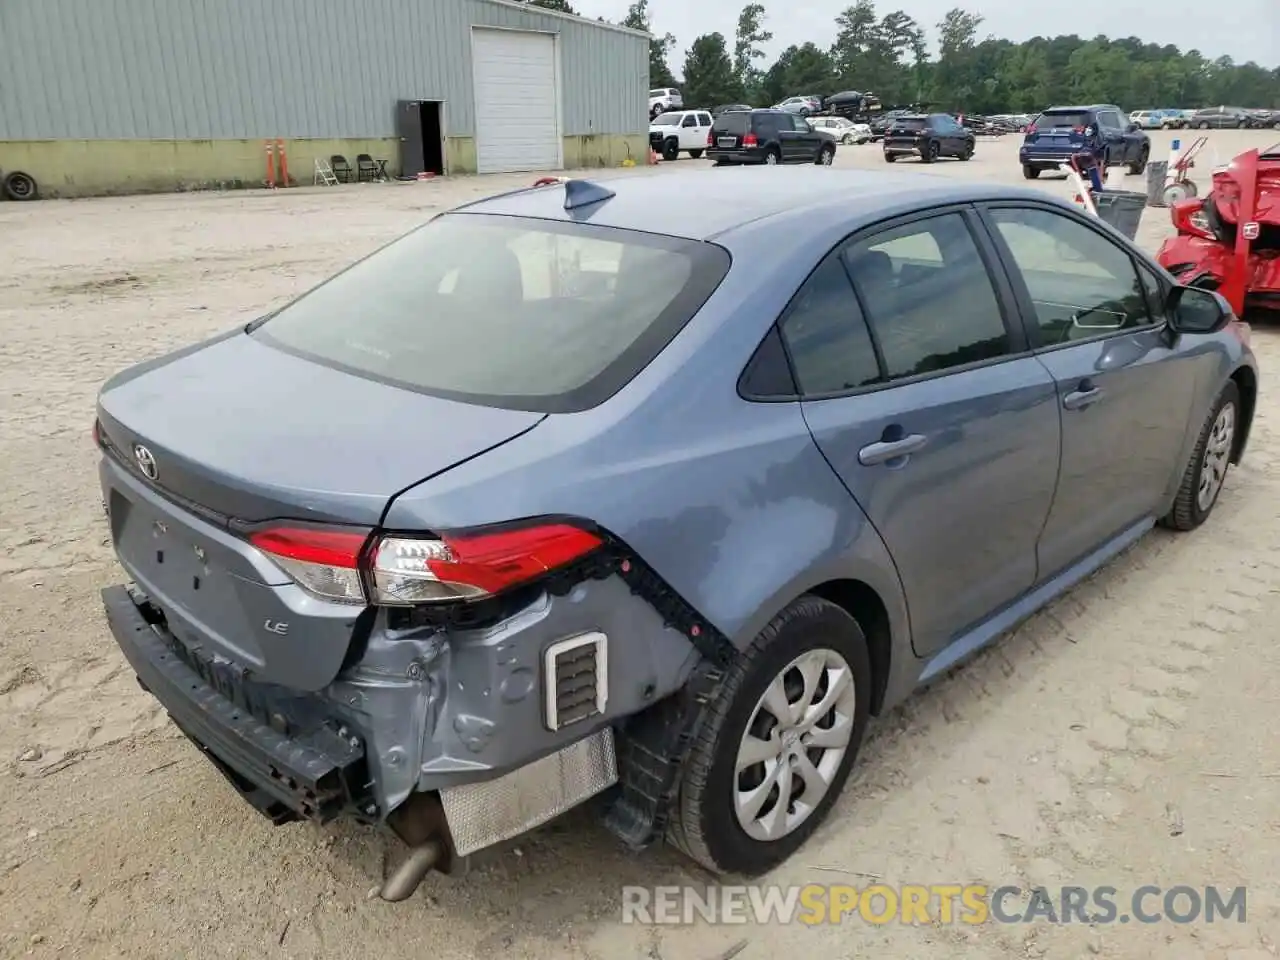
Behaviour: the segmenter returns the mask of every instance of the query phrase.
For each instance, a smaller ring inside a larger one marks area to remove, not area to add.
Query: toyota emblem
[[[142,445],[134,445],[134,457],[140,471],[148,480],[155,481],[158,475],[158,470],[156,460],[152,452],[146,447]]]

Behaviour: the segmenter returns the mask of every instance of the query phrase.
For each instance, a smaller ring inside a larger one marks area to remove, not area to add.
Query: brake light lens
[[[100,449],[103,445],[100,420],[95,417],[92,427],[92,441],[95,447]]]
[[[396,605],[475,599],[493,595],[575,561],[601,546],[603,541],[593,533],[568,524],[548,524],[485,533],[443,536],[438,539],[387,537],[380,540],[373,556],[373,585],[377,604]]]
[[[706,144],[709,147],[714,145],[714,139],[713,132],[709,130],[707,136]]]
[[[318,597],[332,602],[364,605],[367,601],[360,568],[360,560],[371,533],[367,530],[348,530],[281,526],[251,532],[249,542],[265,553],[304,590]]]
[[[249,542],[264,552],[306,592],[331,602],[396,606],[480,599],[504,591],[582,558],[602,545],[601,537],[570,524],[553,523],[510,528],[496,531],[450,534],[438,537],[382,536],[371,538],[370,531],[280,525],[250,533]]]
[[[1210,240],[1216,239],[1206,220],[1203,215],[1203,200],[1193,198],[1170,204],[1170,216],[1172,224],[1179,234],[1194,236]]]
[[[753,133],[747,133],[742,138],[742,147],[755,147],[759,145],[758,137]]]

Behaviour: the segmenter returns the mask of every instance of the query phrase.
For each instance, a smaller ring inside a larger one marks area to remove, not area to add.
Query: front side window
[[[353,373],[464,402],[546,412],[585,409],[608,398],[651,361],[701,306],[728,270],[729,254],[713,244],[575,223],[460,213],[443,215],[389,245],[302,296],[253,329],[251,335],[280,348]]]
[[[1001,207],[989,211],[992,219],[1026,285],[1033,307],[1041,344],[1047,346],[1085,339],[1153,323],[1148,303],[1148,293],[1128,252],[1103,234],[1063,214],[1036,207]]]
[[[651,121],[652,125],[661,126],[678,126],[682,120],[682,114],[678,113],[663,113]]]
[[[871,338],[845,269],[837,257],[830,257],[820,265],[801,288],[783,316],[780,328],[790,356],[802,395],[811,396],[844,392],[878,382],[880,371]]]
[[[965,218],[956,212],[902,225],[855,243],[845,250],[846,262],[879,343],[889,379],[916,376],[1001,357],[1010,352],[1010,343],[995,289]]]

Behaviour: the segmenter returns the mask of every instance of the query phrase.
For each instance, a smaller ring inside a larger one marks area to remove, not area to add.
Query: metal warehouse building
[[[265,180],[265,140],[283,139],[291,177],[309,184],[316,158],[369,154],[394,174],[515,171],[642,162],[647,152],[648,39],[644,33],[502,0],[0,0],[0,170],[22,169],[36,177],[46,196],[198,188],[238,181],[253,186]]]

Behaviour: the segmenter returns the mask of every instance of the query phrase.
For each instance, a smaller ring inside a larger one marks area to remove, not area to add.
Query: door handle
[[[1068,410],[1077,410],[1086,408],[1096,402],[1100,397],[1102,393],[1101,389],[1097,387],[1083,387],[1063,396],[1063,407]]]
[[[911,434],[897,440],[875,442],[860,449],[858,457],[861,464],[865,466],[881,465],[888,461],[909,456],[926,446],[927,438],[919,434]]]

